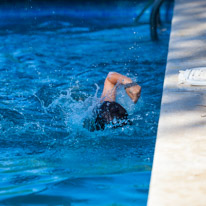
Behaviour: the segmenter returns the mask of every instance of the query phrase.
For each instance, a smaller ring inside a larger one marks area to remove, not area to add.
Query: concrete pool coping
[[[206,0],[176,0],[175,3],[170,40],[163,92],[158,130],[150,188],[148,200],[148,206],[184,206],[189,205],[196,206],[206,206],[206,106],[206,87],[197,87],[178,84],[178,76],[179,70],[183,70],[196,67],[206,66]]]

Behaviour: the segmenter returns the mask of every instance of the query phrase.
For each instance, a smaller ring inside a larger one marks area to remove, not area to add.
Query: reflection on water
[[[147,24],[136,27],[114,27],[109,29],[107,24],[104,28],[100,21],[96,21],[94,30],[89,17],[81,26],[75,22],[78,22],[78,17],[54,17],[44,17],[29,29],[25,29],[29,21],[12,27],[8,24],[8,28],[1,31],[0,39],[1,43],[0,48],[0,130],[0,145],[1,149],[0,160],[0,197],[4,204],[12,205],[18,202],[24,204],[47,204],[50,200],[54,205],[75,203],[75,205],[95,205],[99,202],[106,204],[127,203],[131,205],[142,205],[146,204],[158,120],[162,86],[167,51],[168,31],[162,33],[162,40],[156,44],[150,41]],[[119,88],[117,101],[126,108],[133,123],[122,128],[91,132],[83,127],[83,120],[91,115],[99,99],[103,87],[104,79],[109,71],[116,71],[129,76],[142,86],[142,96],[136,106],[125,94],[125,90]],[[21,195],[34,194],[28,197]]]

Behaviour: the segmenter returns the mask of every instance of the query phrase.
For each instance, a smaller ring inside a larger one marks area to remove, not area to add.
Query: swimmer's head
[[[127,120],[128,118],[128,114],[126,110],[119,104],[115,102],[104,102],[99,108],[97,112],[97,116],[95,122],[96,130],[102,130],[104,129],[106,124],[110,124],[113,125],[113,128],[120,127],[121,127],[131,122]]]

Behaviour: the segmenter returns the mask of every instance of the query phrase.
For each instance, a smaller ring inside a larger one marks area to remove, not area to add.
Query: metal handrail
[[[151,38],[153,41],[158,40],[158,36],[157,29],[158,24],[160,21],[159,11],[162,4],[164,0],[155,0],[151,11],[150,20],[150,30]]]

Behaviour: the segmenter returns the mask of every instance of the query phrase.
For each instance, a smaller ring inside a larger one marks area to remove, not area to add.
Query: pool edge
[[[190,68],[206,65],[206,40],[206,15],[204,11],[206,7],[204,0],[176,0],[175,5],[172,23],[167,63],[165,76],[158,129],[153,166],[148,199],[148,206],[193,205],[205,205],[206,199],[206,154],[205,150],[206,146],[206,120],[203,116],[206,112],[206,108],[198,105],[206,105],[206,88],[178,85],[178,74],[179,70],[184,70]]]

